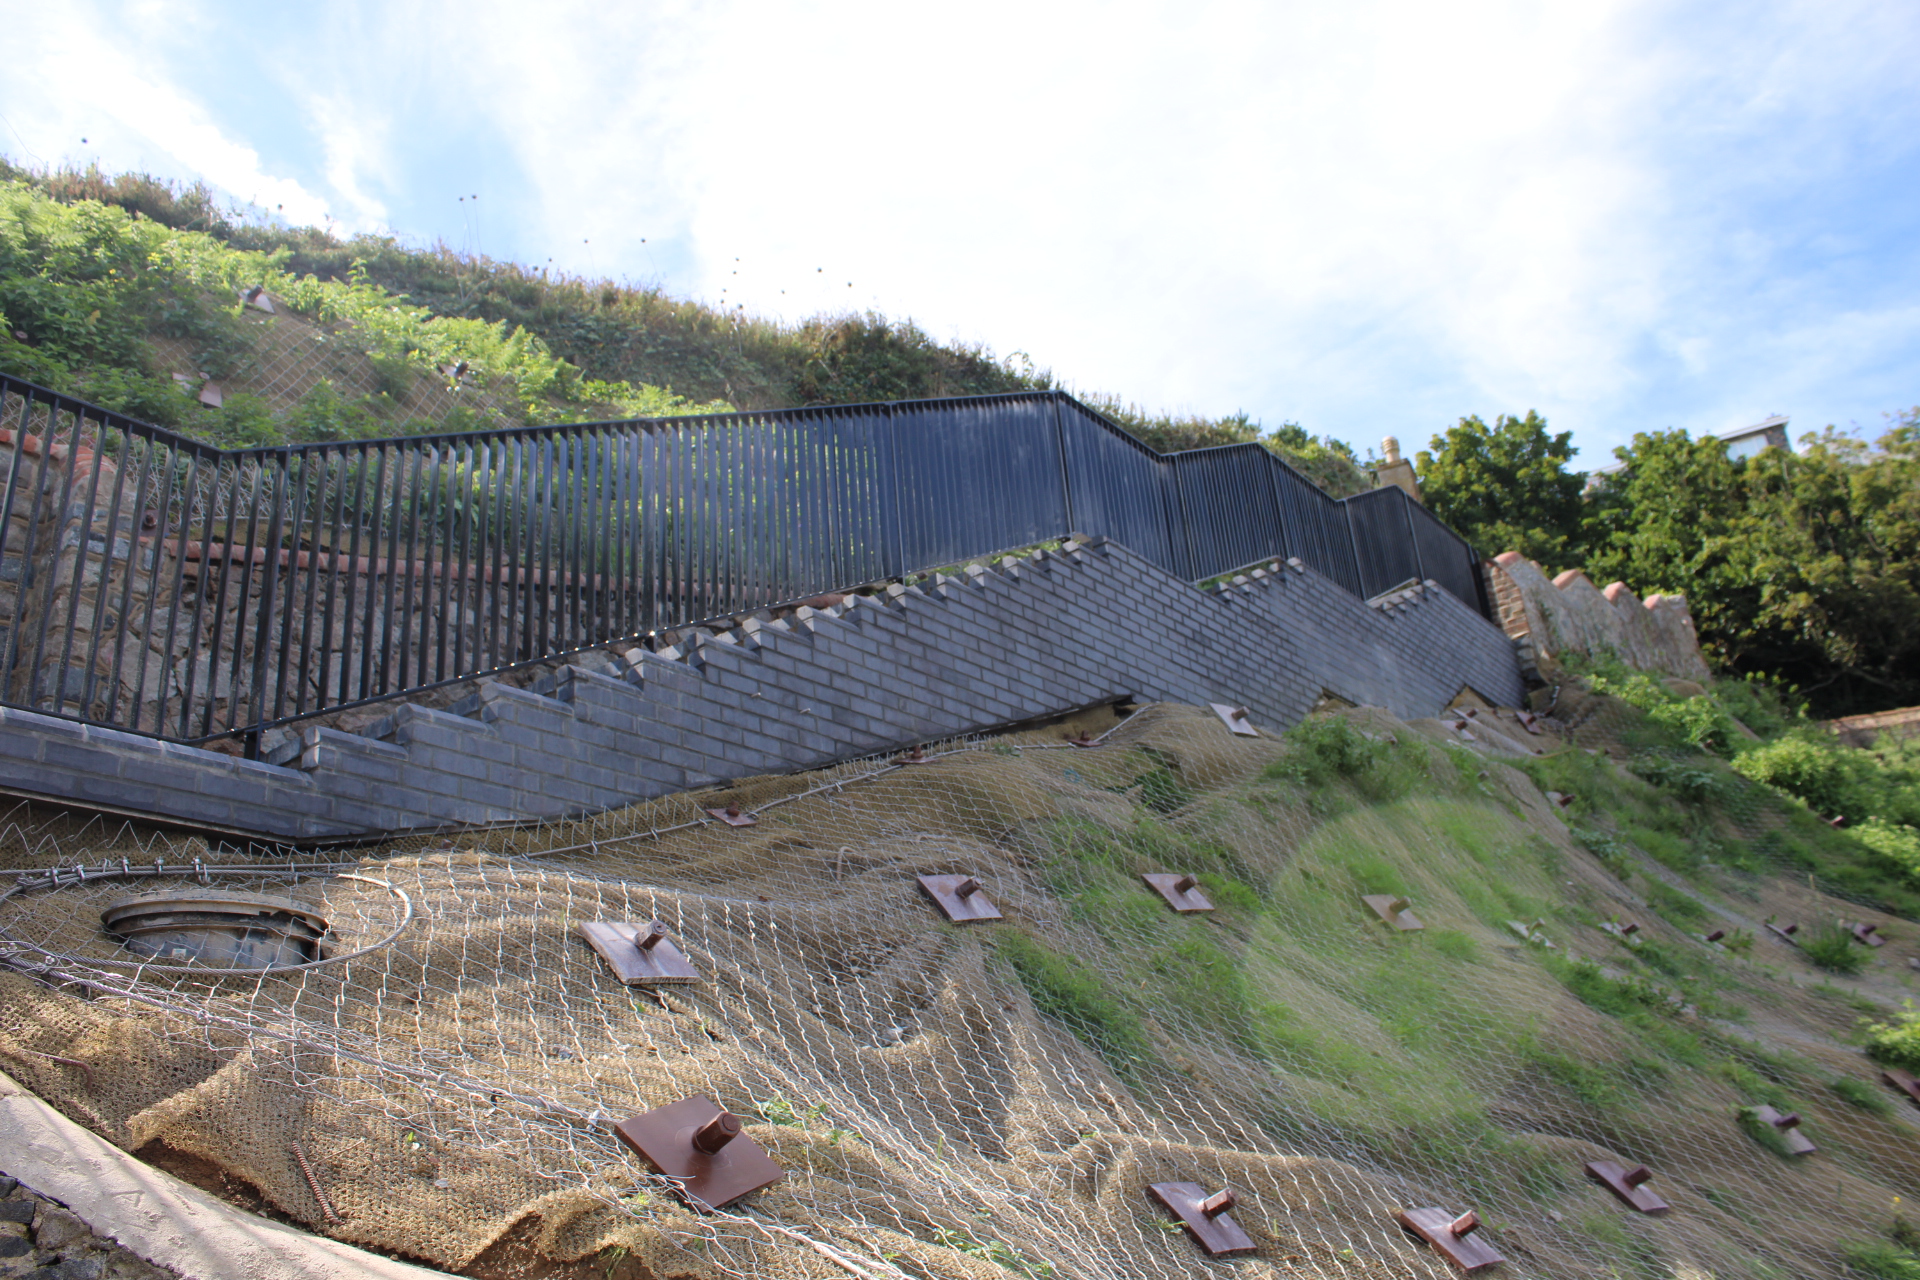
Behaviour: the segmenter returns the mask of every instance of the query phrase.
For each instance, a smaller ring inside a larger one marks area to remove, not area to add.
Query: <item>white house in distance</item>
[[[1776,414],[1752,425],[1715,433],[1726,445],[1728,457],[1733,460],[1748,458],[1769,447],[1791,450],[1787,428],[1790,418],[1786,415]]]
[[[1714,432],[1714,437],[1724,442],[1729,459],[1735,461],[1753,457],[1766,448],[1775,447],[1791,451],[1791,444],[1787,429],[1791,418],[1787,415],[1775,414],[1751,425]],[[1589,471],[1588,488],[1592,487],[1601,477],[1620,471],[1623,464],[1616,462]]]

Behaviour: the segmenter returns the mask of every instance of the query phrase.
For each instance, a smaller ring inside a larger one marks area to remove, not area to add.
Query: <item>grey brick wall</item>
[[[486,681],[474,698],[448,711],[403,704],[365,736],[312,726],[274,763],[252,761],[0,707],[0,764],[9,790],[293,841],[587,812],[754,774],[785,772],[1116,699],[1247,704],[1257,724],[1278,729],[1299,721],[1325,692],[1407,718],[1435,714],[1468,685],[1494,702],[1516,706],[1524,691],[1508,637],[1448,593],[1431,584],[1367,604],[1297,563],[1243,576],[1210,592],[1198,591],[1115,544],[1101,540],[928,582],[711,636],[657,653],[642,648],[585,655],[539,693]]]

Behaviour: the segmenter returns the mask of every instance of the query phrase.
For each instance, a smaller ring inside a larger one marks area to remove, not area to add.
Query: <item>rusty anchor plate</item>
[[[1231,706],[1223,704],[1208,704],[1233,733],[1240,736],[1260,736],[1251,723],[1249,709],[1244,706]]]
[[[1917,1104],[1920,1104],[1920,1082],[1907,1072],[1894,1068],[1888,1068],[1882,1071],[1882,1078],[1884,1082],[1906,1095]]]
[[[1800,928],[1798,924],[1788,924],[1783,926],[1770,923],[1765,926],[1779,938],[1790,945],[1797,946],[1799,945],[1795,936]]]
[[[1142,880],[1160,894],[1175,911],[1183,913],[1212,911],[1215,907],[1201,890],[1194,876],[1186,874],[1143,873]]]
[[[1871,947],[1877,948],[1886,945],[1886,939],[1878,934],[1876,925],[1863,923],[1855,923],[1850,930],[1851,936],[1856,940]]]
[[[737,804],[730,804],[724,808],[711,808],[703,810],[707,815],[735,827],[746,827],[756,825],[758,820],[754,815],[745,811]]]
[[[1385,894],[1362,895],[1362,900],[1386,923],[1400,931],[1412,931],[1424,929],[1423,923],[1411,913],[1408,900],[1403,897]]]
[[[1501,1264],[1505,1258],[1477,1236],[1481,1222],[1472,1210],[1457,1217],[1443,1208],[1407,1208],[1396,1215],[1397,1221],[1405,1228],[1423,1240],[1455,1265],[1470,1273]]]
[[[1624,1203],[1642,1213],[1654,1216],[1666,1214],[1671,1208],[1661,1197],[1643,1185],[1653,1175],[1643,1164],[1629,1169],[1614,1161],[1596,1161],[1585,1164],[1585,1170],[1588,1176],[1605,1187]]]
[[[665,925],[655,920],[643,925],[621,922],[582,922],[578,927],[580,933],[625,985],[685,984],[699,981],[700,977],[686,956],[668,937]]]
[[[1639,923],[1631,921],[1609,921],[1602,923],[1599,927],[1602,931],[1610,934],[1631,945],[1636,944],[1639,940],[1636,936],[1640,929]]]
[[[1231,1189],[1224,1189],[1210,1196],[1200,1185],[1187,1182],[1149,1184],[1148,1193],[1183,1223],[1188,1233],[1208,1255],[1219,1256],[1254,1252],[1256,1245],[1228,1214],[1237,1202],[1237,1197]]]
[[[740,1121],[706,1096],[697,1095],[618,1123],[614,1131],[618,1138],[656,1171],[677,1180],[696,1207],[713,1211],[782,1179],[785,1173],[757,1142],[741,1131]]]
[[[985,893],[975,877],[967,875],[923,875],[918,877],[919,884],[940,908],[951,922],[964,923],[1003,919],[1002,915]]]
[[[1753,1118],[1772,1127],[1783,1141],[1789,1155],[1801,1156],[1813,1153],[1818,1149],[1805,1135],[1799,1132],[1800,1118],[1796,1113],[1783,1115],[1770,1105],[1760,1105],[1747,1108],[1745,1113]]]

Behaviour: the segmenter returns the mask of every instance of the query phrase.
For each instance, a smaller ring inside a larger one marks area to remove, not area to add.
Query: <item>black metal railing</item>
[[[11,590],[11,615],[0,619],[0,702],[185,742],[255,734],[265,728],[630,637],[772,606],[1075,534],[1108,536],[1190,582],[1267,560],[1293,557],[1367,598],[1415,578],[1432,578],[1484,614],[1488,611],[1473,549],[1396,488],[1336,501],[1260,446],[1240,445],[1161,456],[1067,395],[1046,393],[576,425],[224,451],[0,374],[0,608]]]

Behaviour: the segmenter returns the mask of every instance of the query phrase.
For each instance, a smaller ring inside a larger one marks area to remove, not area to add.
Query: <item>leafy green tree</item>
[[[1514,549],[1541,563],[1561,567],[1576,563],[1581,552],[1583,475],[1567,468],[1575,454],[1570,431],[1549,435],[1545,419],[1531,409],[1524,418],[1500,414],[1491,427],[1477,416],[1466,417],[1416,455],[1416,468],[1425,505],[1488,556]]]
[[[1770,674],[1798,685],[1816,713],[1830,716],[1920,702],[1920,409],[1902,416],[1873,446],[1830,429],[1803,437],[1801,453],[1770,448],[1747,460],[1730,460],[1721,441],[1672,432],[1639,435],[1618,453],[1623,469],[1605,477],[1588,502],[1589,575],[1599,582],[1618,577],[1639,590],[1685,593],[1706,653],[1720,665],[1743,674]]]

